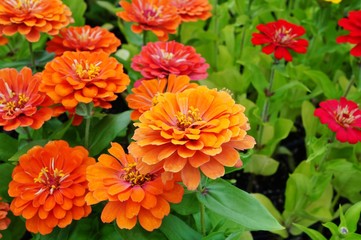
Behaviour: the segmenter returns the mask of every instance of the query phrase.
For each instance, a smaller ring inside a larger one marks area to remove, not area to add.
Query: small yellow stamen
[[[157,92],[156,94],[152,99],[152,105],[154,106],[158,104],[164,96],[164,93]]]
[[[145,175],[140,173],[136,168],[136,163],[132,163],[122,169],[126,172],[123,176],[123,179],[128,182],[131,183],[132,186],[137,185],[141,185],[151,180],[152,178],[153,177],[149,174],[147,174]]]
[[[99,63],[95,64],[91,63],[89,66],[89,63],[86,61],[84,65],[81,63],[76,63],[75,66],[75,71],[77,75],[81,78],[89,79],[93,79],[99,75],[100,71]]]
[[[202,119],[199,114],[199,109],[192,106],[191,106],[188,111],[187,114],[183,114],[182,112],[178,112],[176,116],[177,120],[177,126],[182,129],[188,128],[189,126],[195,122],[199,121],[203,120]]]

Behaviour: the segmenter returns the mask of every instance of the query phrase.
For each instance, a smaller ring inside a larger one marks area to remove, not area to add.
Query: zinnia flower
[[[336,38],[337,43],[343,43],[347,42],[352,44],[356,44],[356,46],[355,46],[351,49],[350,54],[356,57],[360,57],[361,55],[361,23],[360,25],[361,19],[361,10],[357,10],[359,11],[353,11],[349,12],[348,17],[349,18],[343,18],[339,20],[338,25],[342,27],[350,32],[349,34],[344,36],[340,36]]]
[[[89,52],[103,51],[109,54],[115,52],[121,43],[119,39],[112,33],[107,30],[100,27],[96,27],[92,28],[89,26],[84,26],[80,27],[74,27],[64,28],[60,30],[60,34],[52,39],[47,44],[46,50],[49,52],[54,52],[58,56],[62,55],[66,51],[91,51]]]
[[[45,122],[51,118],[53,112],[49,107],[53,102],[44,94],[38,91],[41,79],[41,74],[37,73],[33,76],[30,68],[24,67],[19,73],[16,69],[6,68],[0,70],[0,127],[2,125],[5,131],[11,131],[19,127],[25,127],[29,126],[34,129],[39,129]]]
[[[148,110],[159,102],[165,92],[174,92],[172,93],[181,92],[190,88],[194,88],[199,85],[190,82],[189,76],[179,76],[171,75],[166,79],[162,79],[142,80],[138,87],[131,89],[133,93],[128,95],[126,98],[129,108],[134,109],[134,110],[131,114],[131,118],[133,121],[138,120],[139,116],[143,113]]]
[[[206,79],[208,75],[207,70],[209,66],[201,56],[193,47],[184,45],[174,41],[167,42],[149,42],[145,47],[144,45],[139,55],[134,56],[131,66],[135,71],[139,71],[145,79],[165,78],[170,74],[181,75],[185,75],[189,76],[191,80],[195,80]]]
[[[314,115],[318,117],[322,124],[327,124],[331,131],[336,132],[336,139],[342,142],[348,142],[354,144],[361,141],[361,111],[359,108],[358,104],[343,97],[339,101],[335,100],[327,100],[320,103],[320,108],[315,109]]]
[[[12,35],[18,32],[26,37],[27,40],[31,42],[36,42],[39,40],[41,31],[50,35],[57,35],[60,29],[66,26],[72,21],[70,9],[59,0],[2,0],[0,3],[0,26],[2,26],[2,34],[7,35]]]
[[[170,5],[170,0],[155,0],[151,1],[147,0],[134,0],[130,3],[124,0],[119,2],[125,11],[116,14],[125,21],[129,22],[133,22],[137,24],[131,26],[132,31],[136,33],[140,33],[143,31],[151,31],[157,36],[160,41],[164,41],[168,40],[168,34],[172,34],[176,33],[176,29],[181,22],[181,19],[177,13],[177,10],[174,6]]]
[[[274,52],[275,58],[279,60],[283,58],[287,61],[292,61],[292,57],[289,51],[289,49],[301,54],[306,53],[308,45],[308,41],[304,39],[299,39],[299,37],[305,34],[305,29],[301,26],[296,25],[288,22],[284,20],[278,20],[278,21],[265,24],[258,24],[257,29],[262,33],[253,33],[252,36],[252,40],[251,40],[254,45],[262,45],[267,44],[262,49],[263,53],[270,54]]]
[[[9,204],[1,201],[2,199],[0,196],[0,230],[6,230],[8,227],[10,223],[10,219],[7,216],[8,212],[10,208],[9,209]],[[0,232],[0,238],[2,238],[2,234]]]
[[[93,102],[95,107],[98,106],[102,108],[110,108],[111,104],[108,102],[115,100],[117,97],[116,93],[119,93],[125,90],[130,81],[129,77],[123,72],[123,65],[119,63],[115,58],[109,57],[107,53],[103,52],[65,52],[62,56],[58,57],[46,64],[43,74],[40,90],[47,94],[56,103],[61,103],[65,109],[72,111],[80,103],[88,103]]]
[[[116,143],[112,143],[110,149],[108,150],[111,155],[106,154],[102,154],[95,165],[88,167],[86,176],[89,183],[89,192],[86,197],[87,204],[95,204],[101,201],[108,200],[108,201],[102,212],[101,217],[102,221],[109,223],[116,219],[117,226],[122,229],[132,229],[138,221],[143,228],[150,231],[160,227],[162,220],[170,211],[170,207],[169,202],[174,203],[179,203],[182,198],[184,190],[180,185],[172,181],[163,182],[158,172],[149,172],[142,174],[136,169],[140,161],[130,155],[126,155],[122,147]]]
[[[242,165],[237,149],[243,150],[252,148],[255,144],[255,139],[246,133],[249,128],[248,120],[244,113],[245,108],[241,105],[235,103],[230,94],[224,91],[217,92],[215,89],[211,90],[204,86],[199,87],[186,90],[180,93],[164,93],[162,101],[140,116],[139,123],[134,124],[137,128],[132,139],[137,140],[129,146],[130,153],[136,157],[142,157],[143,166],[139,168],[141,172],[150,169],[156,169],[163,168],[169,176],[173,173],[180,173],[183,183],[191,190],[196,189],[200,182],[200,171],[206,176],[213,179],[223,176],[225,172],[224,167],[238,166]]]
[[[171,0],[170,4],[176,7],[178,15],[180,16],[183,22],[194,22],[200,20],[198,19],[205,20],[212,16],[211,12],[212,8],[212,5],[207,1],[209,0],[186,0],[188,1],[182,0]]]
[[[9,185],[9,195],[14,198],[10,206],[11,211],[17,216],[22,215],[26,220],[26,226],[27,230],[34,233],[49,234],[56,226],[63,228],[69,225],[74,220],[78,220],[89,215],[92,208],[85,203],[85,196],[87,193],[86,168],[91,165],[95,164],[95,159],[88,156],[88,152],[83,146],[70,147],[67,142],[61,140],[48,142],[44,147],[36,146],[20,157],[19,163],[15,168],[12,174],[12,180]]]

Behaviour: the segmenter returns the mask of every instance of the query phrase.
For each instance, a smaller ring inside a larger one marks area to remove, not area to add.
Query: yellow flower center
[[[73,66],[75,69],[76,74],[82,79],[93,79],[98,76],[100,72],[100,67],[98,66],[102,63],[101,62],[95,63],[97,64],[90,63],[90,65],[88,61],[85,61],[80,63],[75,60]]]
[[[53,194],[55,190],[59,188],[60,184],[64,179],[68,177],[68,175],[65,175],[63,171],[56,168],[54,169],[50,172],[49,171],[47,167],[43,167],[39,173],[37,178],[34,178],[34,183],[39,183],[43,184],[43,187],[39,193],[47,189],[50,191],[50,194]]]
[[[199,109],[192,106],[191,106],[188,111],[187,114],[181,113],[183,112],[178,112],[176,116],[177,120],[177,125],[179,128],[184,130],[194,123],[194,122],[201,121],[202,119],[199,114]]]
[[[173,53],[169,52],[167,52],[163,49],[159,50],[161,51],[162,57],[164,60],[168,60],[168,61],[172,59],[174,55]]]
[[[291,34],[292,30],[292,28],[288,29],[286,29],[283,25],[282,28],[276,30],[275,35],[274,41],[278,43],[285,44],[285,45],[290,43],[295,40],[294,39],[296,35],[295,34]]]
[[[7,0],[7,4],[8,3],[13,6],[17,9],[22,10],[29,10],[33,9],[37,7],[40,1],[41,0]]]
[[[158,104],[164,96],[164,93],[157,92],[156,94],[152,99],[152,106],[154,106]]]
[[[2,93],[0,93],[0,112],[4,113],[8,116],[11,116],[22,109],[26,104],[29,100],[29,97],[27,96],[23,93],[17,94],[11,90],[7,83],[5,83],[6,88],[8,92]]]
[[[357,119],[361,117],[361,115],[358,115],[354,116],[354,113],[359,109],[355,109],[351,111],[350,112],[348,106],[346,106],[343,108],[340,107],[342,106],[338,106],[337,110],[334,112],[336,121],[341,125],[345,127],[349,127],[350,123],[351,124]]]
[[[128,182],[131,183],[132,186],[139,185],[143,185],[144,183],[152,180],[152,178],[151,174],[147,174],[145,175],[140,173],[136,168],[136,163],[132,163],[122,169],[126,172],[125,173],[123,176],[123,179]]]

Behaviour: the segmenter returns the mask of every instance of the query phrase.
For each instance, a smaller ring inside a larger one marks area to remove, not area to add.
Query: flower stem
[[[30,59],[31,61],[31,68],[34,72],[36,69],[35,58],[33,50],[32,42],[28,42],[29,44]]]
[[[352,77],[350,81],[349,81],[346,89],[343,95],[343,97],[345,97],[345,99],[348,94],[355,81],[355,77]],[[361,70],[360,72],[359,70],[359,76],[360,74]]]
[[[261,118],[262,122],[259,128],[258,137],[258,142],[260,145],[262,141],[262,137],[264,128],[263,124],[267,122],[268,122],[268,114],[270,102],[270,98],[272,95],[272,88],[274,79],[275,69],[279,62],[277,59],[275,59],[272,65],[269,80],[269,85],[267,89],[265,90],[265,94],[266,96],[261,115]]]
[[[92,115],[92,111],[93,105],[91,104],[86,104],[87,116],[85,116],[85,129],[84,144],[85,148],[88,148],[89,146],[89,137],[91,121]]]
[[[218,37],[219,39],[218,34],[219,36],[218,29],[219,22],[218,19],[219,17],[217,12],[218,8],[218,0],[215,0],[214,7],[214,32],[216,36],[216,40],[214,40],[214,51],[215,55],[214,62],[214,68],[216,72],[218,68]]]
[[[203,236],[206,236],[205,218],[205,208],[203,204],[203,203],[200,202],[199,204],[200,206],[200,217],[201,231]]]

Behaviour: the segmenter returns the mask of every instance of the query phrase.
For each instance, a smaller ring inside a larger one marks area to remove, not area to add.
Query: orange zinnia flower
[[[116,219],[116,222],[119,228],[132,229],[138,221],[143,228],[150,231],[160,227],[162,220],[170,211],[170,207],[169,202],[174,203],[179,203],[183,195],[184,189],[173,180],[163,183],[159,172],[148,172],[141,175],[137,169],[139,161],[130,155],[126,155],[122,147],[116,143],[111,143],[112,147],[108,150],[111,155],[103,154],[98,158],[99,162],[94,165],[88,167],[86,176],[89,183],[89,192],[86,197],[87,204],[95,204],[101,201],[109,200],[102,212],[101,217],[103,222],[111,222]]]
[[[2,34],[7,35],[12,35],[18,32],[26,37],[27,40],[31,42],[37,42],[40,37],[40,31],[52,35],[57,35],[60,29],[66,26],[72,21],[70,9],[59,0],[2,0],[0,3],[0,25],[2,30]]]
[[[0,70],[0,126],[3,126],[5,131],[10,131],[15,129],[18,127],[25,127],[30,126],[31,128],[38,129],[43,125],[43,123],[51,118],[53,111],[47,107],[53,103],[45,94],[39,92],[39,86],[41,79],[41,74],[39,73],[32,75],[32,72],[30,68],[24,67],[19,73],[16,69],[6,68]]]
[[[85,195],[87,194],[86,167],[95,164],[95,159],[88,156],[88,152],[83,146],[70,147],[67,142],[61,140],[48,142],[44,147],[36,146],[20,157],[19,163],[15,168],[12,174],[12,180],[9,185],[9,195],[14,198],[10,206],[11,211],[17,216],[22,215],[26,220],[26,226],[27,230],[34,233],[49,234],[56,226],[63,228],[67,226],[74,220],[78,220],[89,215],[92,208],[85,203]]]
[[[6,230],[10,223],[10,219],[6,217],[8,216],[7,215],[9,210],[9,204],[1,201],[2,199],[0,196],[0,230]],[[0,238],[2,238],[2,234],[0,232]]]
[[[122,0],[120,4],[124,9],[125,11],[117,13],[117,16],[128,22],[134,22],[138,25],[132,25],[131,30],[136,33],[140,33],[144,30],[150,30],[157,36],[159,40],[164,41],[168,40],[168,33],[172,34],[176,33],[176,29],[181,22],[181,19],[177,13],[177,10],[174,6],[170,5],[170,0],[155,0],[151,1],[145,0],[132,0],[131,4],[126,1]]]
[[[89,26],[84,26],[80,27],[73,27],[65,28],[60,30],[60,35],[56,36],[51,40],[47,44],[46,50],[49,52],[54,52],[58,56],[62,55],[66,51],[90,51],[92,52],[103,51],[109,54],[115,52],[121,43],[119,39],[115,37],[115,35],[107,30],[100,27],[96,27],[92,28]]]
[[[179,76],[171,75],[166,79],[162,79],[142,80],[138,87],[131,89],[133,93],[128,95],[126,98],[129,108],[134,109],[134,110],[131,114],[131,118],[133,121],[138,120],[139,116],[144,112],[148,110],[159,102],[159,98],[166,92],[181,92],[186,89],[193,88],[197,87],[198,85],[194,83],[190,83],[190,80],[188,76]]]
[[[212,5],[207,1],[209,0],[186,0],[188,1],[180,0],[171,0],[171,5],[175,6],[179,15],[184,22],[194,22],[200,20],[198,19],[205,20],[212,16],[211,9],[212,11]]]
[[[142,157],[143,165],[140,171],[163,168],[168,173],[180,173],[183,183],[191,190],[196,189],[200,182],[200,171],[209,178],[215,179],[224,175],[224,166],[240,166],[241,162],[237,149],[243,150],[252,148],[255,144],[255,139],[246,133],[249,128],[248,120],[244,113],[245,108],[241,105],[235,103],[228,92],[211,90],[204,86],[200,86],[180,93],[164,93],[162,101],[140,116],[139,123],[135,123],[136,128],[133,139],[137,141],[129,146],[130,153],[136,157]]]
[[[115,100],[117,97],[116,93],[119,93],[125,90],[130,81],[129,77],[123,72],[123,65],[117,62],[115,58],[109,57],[107,53],[103,52],[65,52],[62,56],[58,57],[46,64],[43,74],[40,90],[44,92],[56,103],[61,103],[65,109],[72,111],[80,103],[88,103],[93,102],[94,106],[98,106],[102,108],[110,108],[111,104],[108,102]]]

